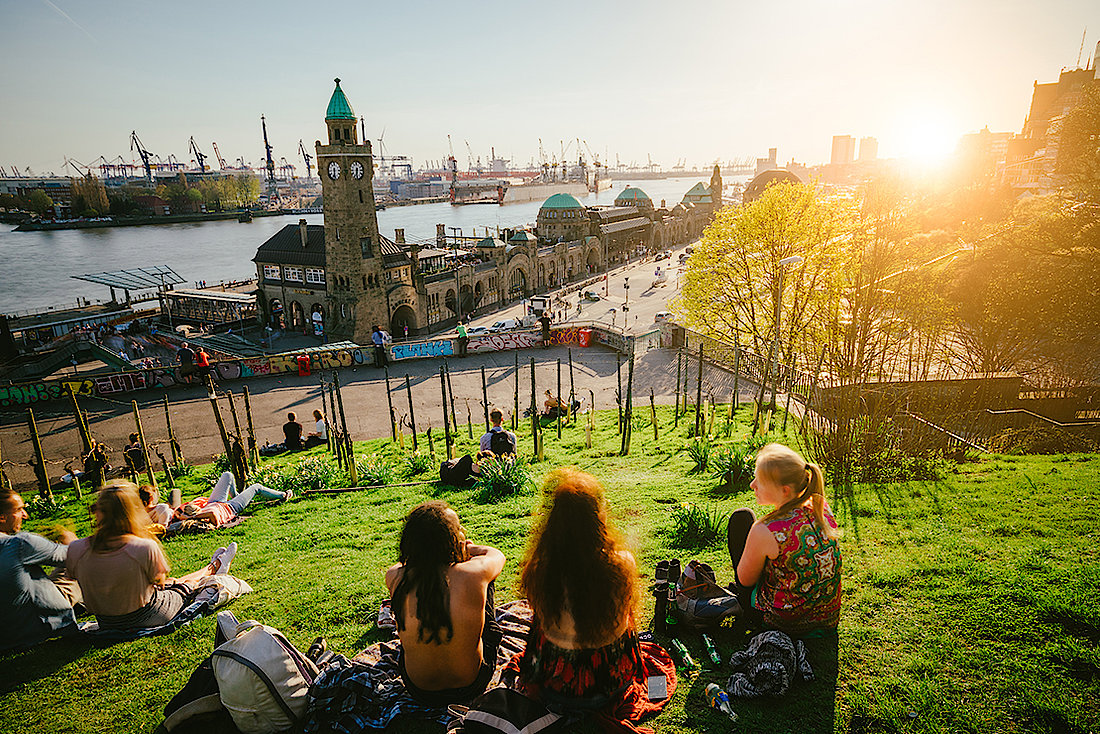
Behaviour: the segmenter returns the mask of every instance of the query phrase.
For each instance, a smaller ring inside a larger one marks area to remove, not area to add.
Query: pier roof
[[[335,79],[336,86],[330,99],[325,118],[327,120],[356,120],[357,118],[352,108],[340,86],[340,78]]]
[[[324,225],[307,225],[306,244],[303,248],[299,224],[287,224],[258,247],[252,262],[263,263],[300,265],[324,267],[326,261],[324,241]]]
[[[579,201],[572,195],[567,193],[557,193],[548,198],[542,205],[541,209],[579,209],[583,208]]]
[[[621,192],[615,199],[616,206],[621,202],[651,201],[650,197],[641,189],[634,187],[628,187]]]
[[[684,200],[693,203],[712,203],[712,199],[711,192],[706,188],[702,182],[699,182],[684,195]]]

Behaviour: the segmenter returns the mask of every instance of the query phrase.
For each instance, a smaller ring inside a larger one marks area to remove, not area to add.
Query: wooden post
[[[592,432],[594,428],[594,392],[589,388],[590,400],[590,406],[588,412],[588,416],[586,424],[586,448],[591,449],[592,447]]]
[[[574,408],[576,400],[573,363],[571,349],[570,347],[567,351],[568,355],[569,374],[570,384],[570,388],[569,407],[572,425],[576,425],[576,412]]]
[[[680,397],[683,355],[683,349],[678,349],[677,371],[677,375],[675,387],[674,422],[674,427],[678,427],[678,421],[680,413]]]
[[[91,442],[89,430],[81,411],[71,383],[66,383],[67,390],[73,409],[77,427],[82,441],[83,451],[85,454],[91,450]]]
[[[246,384],[243,388],[244,403],[248,436],[248,450],[250,462],[253,471],[258,470],[259,458],[258,447],[255,435],[254,424],[250,401],[250,394],[248,386]],[[323,394],[322,392],[322,407],[324,407]]]
[[[169,489],[172,490],[176,487],[169,464],[162,451],[158,448],[156,450],[156,454],[161,461],[167,484]]]
[[[701,340],[699,346],[698,365],[698,369],[695,418],[695,436],[699,437],[702,430],[701,417],[702,391],[703,359],[703,343]]]
[[[333,384],[336,395],[344,441],[346,449],[346,454],[347,468],[352,486],[358,486],[357,466],[355,460],[352,440],[350,436],[350,432],[347,425],[339,379],[337,370],[333,370]]]
[[[731,400],[731,415],[739,406],[739,371],[740,353],[739,340],[735,340],[734,369],[734,379],[733,392]]]
[[[238,476],[237,467],[233,459],[233,450],[220,409],[217,398],[213,381],[208,373],[206,379],[208,394],[208,398],[211,404],[217,426],[220,434],[227,459],[229,463],[238,487],[241,488],[245,487],[246,476]]]
[[[556,412],[557,414],[557,437],[560,442],[561,437],[562,421],[561,392],[561,361],[559,357],[557,360],[557,393],[558,407]]]
[[[0,443],[0,488],[8,489],[12,489],[12,484],[3,467],[2,450],[2,443]],[[74,475],[74,485],[77,489],[77,496],[79,500],[80,498],[79,484],[78,486],[75,482],[75,471],[70,469],[70,473]]]
[[[791,401],[794,373],[793,365],[787,365],[787,398],[785,404],[782,431],[786,432]],[[793,359],[789,360],[793,362]]]
[[[132,404],[134,418],[144,461],[148,482],[155,490],[157,487],[154,472],[150,458],[150,453],[147,446],[140,417],[140,413],[136,399]]]
[[[819,359],[814,375],[813,385],[807,395],[806,401],[803,407],[803,415],[799,430],[800,435],[805,435],[806,424],[810,409],[812,398],[818,388],[821,370],[823,366],[827,347],[823,347]]]
[[[234,427],[234,435],[240,437],[241,433],[239,418],[235,406],[235,401],[231,390],[226,390],[227,399]]]
[[[730,436],[732,428],[732,422],[735,410],[736,394],[736,389],[731,390],[730,402],[726,417],[726,422],[724,434],[727,439]]]
[[[333,384],[330,381],[327,385],[329,403],[329,410],[326,412],[329,417],[332,451],[339,457],[341,454],[339,437],[341,432],[337,420],[338,416],[336,408],[336,396]]]
[[[79,477],[69,466],[69,473],[70,473],[75,494],[78,501],[83,500],[83,495]],[[2,478],[2,471],[0,471],[0,478]],[[0,486],[4,486],[1,482]],[[8,486],[10,490],[10,483]]]
[[[390,377],[387,364],[384,368],[385,370],[385,378],[387,401],[389,413],[391,429],[391,442],[397,442],[397,427],[391,392]]]
[[[166,393],[163,399],[163,403],[169,444],[172,456],[172,462],[175,467],[184,461],[184,458],[181,447],[175,436],[172,425],[169,401]]]
[[[467,410],[467,417],[468,435],[469,439],[473,440],[472,423],[472,415],[470,407],[469,398],[464,398]]]
[[[445,364],[440,366],[441,398],[442,413],[444,425],[446,452],[448,461],[453,458],[452,440],[450,424],[448,418],[448,410],[447,406],[448,402],[446,372]]]
[[[767,381],[770,375],[773,353],[778,339],[774,339],[769,349],[767,361],[761,376],[760,385],[758,396],[756,401],[758,405],[753,422],[752,434],[755,435],[759,426],[759,419],[763,409],[763,403],[766,392],[766,387]]]
[[[417,432],[412,393],[411,392],[411,384],[409,375],[406,372],[405,379],[408,403],[410,412],[410,426],[412,433],[413,452],[415,452],[418,448]]]
[[[46,500],[52,502],[52,493],[48,478],[43,451],[37,427],[32,409],[28,408],[27,414],[28,420],[28,426],[30,431],[35,458],[34,470],[39,487],[39,494]]]
[[[488,406],[486,377],[484,365],[481,365],[481,376],[483,399],[483,404],[485,427],[485,431],[489,433],[490,427],[489,410]]]
[[[651,386],[650,394],[651,422],[653,426],[654,440],[655,444],[659,444],[658,428],[655,410],[655,399],[654,390]]]
[[[457,420],[455,408],[453,385],[450,376],[449,366],[445,359],[443,365],[446,377],[448,396],[450,408],[451,425],[454,433],[457,434]]]
[[[517,430],[518,426],[519,406],[519,374],[518,351],[514,355],[515,359],[514,374],[515,381],[514,390],[514,409],[511,422],[513,431]]]
[[[617,385],[616,399],[618,420],[617,432],[620,436],[623,431],[623,398],[621,372],[621,354],[616,351],[616,359],[617,365],[616,369]]]
[[[430,421],[426,431],[429,447],[430,454],[434,461],[436,455],[434,445],[434,440],[432,434]]]
[[[531,390],[531,412],[532,428],[534,445],[533,446],[533,454],[539,455],[540,442],[539,437],[540,430],[539,419],[539,413],[537,409],[536,397],[535,360],[532,356],[530,362]]]
[[[630,356],[628,371],[628,377],[626,398],[625,419],[623,434],[622,449],[622,456],[629,455],[632,430],[632,386],[635,360],[633,351]]]

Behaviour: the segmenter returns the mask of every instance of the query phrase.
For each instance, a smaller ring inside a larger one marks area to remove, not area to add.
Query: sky
[[[1075,68],[1085,32],[1081,66],[1090,64],[1100,36],[1100,4],[1093,0],[906,0],[790,0],[771,3],[701,0],[682,2],[559,0],[552,2],[400,2],[201,0],[0,0],[0,167],[62,173],[66,158],[88,165],[102,157],[137,161],[129,143],[132,130],[155,155],[188,161],[191,136],[212,162],[214,141],[225,158],[262,165],[261,114],[265,115],[275,159],[285,158],[304,175],[299,139],[309,152],[325,132],[323,116],[337,76],[377,151],[380,136],[387,154],[412,156],[417,167],[447,157],[449,137],[461,169],[470,155],[487,160],[491,150],[521,166],[538,159],[540,138],[548,158],[575,157],[578,137],[604,162],[709,165],[718,160],[764,156],[776,146],[780,162],[827,163],[833,134],[877,137],[880,157],[933,158],[948,154],[962,134],[979,130],[1020,131],[1035,83],[1056,81],[1061,68]]]

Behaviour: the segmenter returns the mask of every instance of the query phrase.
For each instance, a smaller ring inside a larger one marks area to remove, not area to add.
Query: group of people
[[[313,412],[314,430],[308,433],[304,433],[304,428],[297,420],[296,413],[292,411],[287,413],[287,421],[282,428],[284,436],[283,449],[289,451],[301,450],[324,444],[328,441],[328,426],[322,411],[315,409]]]
[[[232,473],[223,473],[208,497],[199,497],[174,509],[161,502],[154,487],[113,479],[99,489],[92,507],[93,534],[79,540],[68,530],[59,531],[55,540],[20,531],[27,514],[21,495],[8,488],[0,488],[0,652],[28,647],[54,636],[75,633],[77,612],[84,610],[94,615],[100,629],[136,631],[166,624],[187,605],[206,576],[226,573],[237,550],[236,542],[216,550],[207,566],[174,578],[157,536],[177,522],[201,522],[215,528],[232,522],[256,496],[286,502],[294,495],[253,484],[238,493]],[[48,575],[42,566],[55,568]]]
[[[654,672],[649,644],[641,642],[637,561],[611,525],[603,490],[594,477],[573,467],[552,471],[542,489],[542,503],[520,569],[518,588],[533,612],[526,648],[503,667],[502,680],[521,691],[562,710],[604,710],[618,706],[627,696],[645,702],[647,679]],[[127,629],[162,625],[179,612],[204,576],[226,572],[237,550],[234,544],[218,549],[205,567],[174,579],[150,524],[180,517],[207,517],[220,524],[232,519],[256,496],[287,500],[291,496],[255,484],[237,494],[232,474],[225,473],[207,497],[173,510],[159,503],[154,490],[142,493],[131,482],[111,481],[100,490],[93,507],[95,533],[80,540],[68,533],[57,542],[19,531],[26,514],[19,494],[0,489],[0,651],[30,644],[74,628],[74,608],[82,604],[104,628]],[[495,583],[508,561],[500,550],[470,541],[456,511],[441,500],[420,503],[406,516],[398,546],[398,561],[384,572],[401,649],[399,664],[406,694],[431,706],[467,702],[484,690],[496,671],[500,631],[494,620]],[[822,470],[785,446],[771,443],[758,453],[752,485],[757,504],[774,509],[757,519],[749,509],[736,510],[729,522],[728,541],[736,581],[731,586],[756,624],[798,635],[837,627],[841,600],[839,532],[825,497]],[[354,667],[322,672],[312,691],[316,700],[331,700],[320,694],[359,673]],[[501,411],[492,412],[493,427],[480,442],[486,452],[515,439],[503,428]],[[312,707],[307,713],[305,732],[335,725],[325,711]],[[41,565],[57,566],[49,576]]]
[[[195,349],[191,348],[187,342],[183,342],[177,352],[177,360],[180,366],[180,374],[186,382],[202,381],[207,375],[211,374],[211,359],[209,354],[200,346]]]

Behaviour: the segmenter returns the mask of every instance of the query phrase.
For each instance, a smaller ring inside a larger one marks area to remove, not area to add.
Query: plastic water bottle
[[[733,710],[729,701],[727,693],[715,683],[709,683],[706,688],[706,698],[708,703],[711,707],[724,713],[735,723],[738,719],[738,715]]]
[[[702,640],[708,657],[714,665],[721,666],[722,660],[720,655],[712,639],[707,635],[703,633]]]
[[[671,645],[682,666],[686,669],[694,669],[697,665],[686,648],[678,639],[674,638],[671,641]]]

